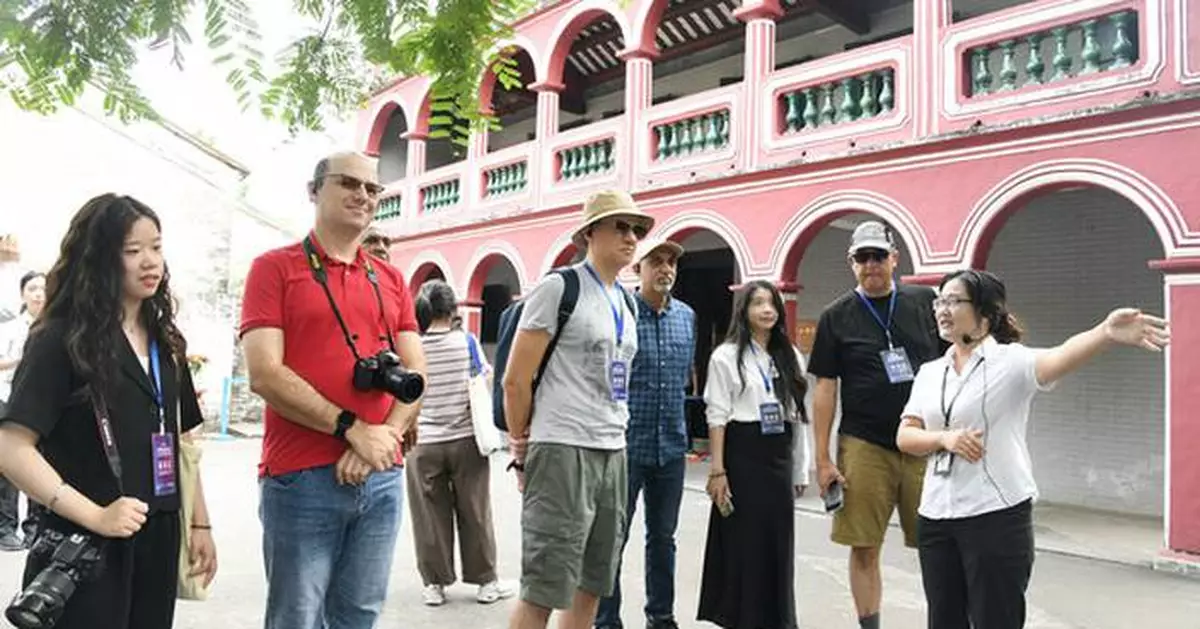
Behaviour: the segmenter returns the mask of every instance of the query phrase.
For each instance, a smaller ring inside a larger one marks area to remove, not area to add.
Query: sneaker
[[[433,607],[444,605],[446,601],[444,586],[436,584],[432,584],[425,587],[423,593],[423,600],[425,605]]]
[[[679,629],[679,626],[673,617],[657,619],[648,621],[647,625],[647,629]]]
[[[481,585],[479,587],[476,598],[480,604],[491,604],[503,599],[511,598],[515,592],[510,586],[503,585],[497,581],[493,582]]]

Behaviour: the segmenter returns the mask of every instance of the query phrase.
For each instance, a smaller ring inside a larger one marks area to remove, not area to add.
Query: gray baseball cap
[[[848,251],[851,255],[860,250],[867,249],[877,249],[887,251],[895,251],[895,246],[887,229],[882,223],[875,221],[865,221],[857,226],[853,233]]]

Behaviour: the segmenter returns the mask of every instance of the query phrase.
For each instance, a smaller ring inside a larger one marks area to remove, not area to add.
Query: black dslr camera
[[[412,403],[419,399],[423,393],[425,386],[424,378],[419,374],[405,369],[401,364],[400,358],[394,352],[382,350],[374,356],[361,358],[354,365],[353,384],[356,389],[366,391],[377,389],[386,391],[403,403]]]
[[[82,533],[67,535],[51,530],[44,530],[32,552],[36,553],[40,549],[51,545],[55,548],[50,562],[23,591],[18,594],[5,612],[6,619],[20,629],[40,629],[53,627],[59,619],[68,601],[80,584],[90,581],[97,577],[102,567],[105,541]]]

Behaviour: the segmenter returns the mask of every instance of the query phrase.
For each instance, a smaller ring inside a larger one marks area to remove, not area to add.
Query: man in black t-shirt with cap
[[[850,583],[862,629],[878,629],[882,594],[880,551],[891,514],[898,505],[907,546],[916,547],[916,516],[926,461],[898,451],[895,443],[900,417],[918,367],[940,355],[941,346],[932,309],[933,289],[899,284],[893,279],[899,253],[885,225],[869,220],[855,228],[848,253],[850,265],[859,284],[827,307],[819,320],[808,371],[817,378],[813,401],[818,478],[823,496],[838,482],[844,490],[844,506],[835,514],[831,540],[851,548]],[[842,411],[836,465],[830,455],[830,440],[839,385]]]

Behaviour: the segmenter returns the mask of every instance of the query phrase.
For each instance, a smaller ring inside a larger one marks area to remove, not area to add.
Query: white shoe
[[[503,599],[511,598],[516,592],[510,586],[504,585],[496,581],[479,586],[476,599],[481,604],[491,604]]]
[[[444,605],[446,601],[444,586],[435,584],[425,586],[423,593],[423,600],[425,605],[433,607]]]

